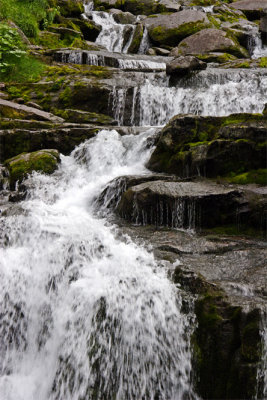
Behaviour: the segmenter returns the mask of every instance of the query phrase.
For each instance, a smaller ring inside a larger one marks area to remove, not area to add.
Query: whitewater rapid
[[[27,200],[21,203],[22,213],[1,218],[0,278],[2,286],[0,319],[1,357],[0,400],[37,400],[126,399],[182,399],[186,394],[192,399],[196,398],[192,389],[190,338],[193,316],[182,314],[182,299],[180,293],[167,277],[164,269],[147,249],[136,245],[105,218],[98,218],[95,206],[95,200],[107,183],[115,177],[127,174],[148,174],[144,165],[152,150],[147,146],[147,139],[154,134],[154,129],[137,136],[130,135],[121,137],[117,132],[103,130],[94,138],[82,144],[69,156],[61,156],[61,166],[51,177],[35,173],[30,179],[30,189]]]

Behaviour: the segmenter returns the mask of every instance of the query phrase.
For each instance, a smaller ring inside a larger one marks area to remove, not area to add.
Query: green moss
[[[229,182],[237,184],[249,184],[253,183],[261,185],[267,185],[267,169],[260,169],[256,170],[253,170],[236,175],[233,177],[227,179]]]
[[[59,100],[62,104],[62,105],[66,107],[71,105],[71,101],[72,91],[70,87],[68,85],[64,90],[59,96]]]
[[[262,68],[267,68],[267,57],[262,57],[261,59],[260,57],[259,67]]]
[[[56,168],[59,161],[59,153],[55,150],[42,150],[37,152],[29,153],[23,153],[17,156],[10,159],[6,160],[4,165],[8,168],[10,177],[10,184],[13,189],[16,182],[20,181],[33,171],[38,171],[43,173],[50,174],[54,172]]]
[[[150,35],[153,40],[159,43],[176,46],[179,41],[203,29],[210,27],[210,24],[203,22],[188,22],[190,23],[185,23],[176,28],[169,29],[162,26],[158,26],[149,30]]]

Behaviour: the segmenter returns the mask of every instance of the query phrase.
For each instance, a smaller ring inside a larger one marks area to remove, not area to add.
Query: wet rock
[[[151,17],[144,20],[143,23],[148,30],[150,38],[156,43],[172,46],[176,45],[183,39],[211,25],[205,13],[199,11],[189,10],[185,10],[168,15],[163,14]]]
[[[132,53],[133,54],[138,53],[143,36],[143,28],[142,24],[137,24],[137,25],[134,32],[131,43],[128,49],[128,53]]]
[[[239,205],[239,201],[240,195],[238,191],[218,185],[206,182],[173,182],[155,181],[141,184],[131,187],[124,193],[118,206],[118,211],[121,216],[132,222],[145,225],[150,224],[158,226],[169,226],[179,228],[191,228],[210,227],[224,224],[232,220],[236,215]]]
[[[228,53],[238,57],[244,58],[248,58],[248,52],[228,33],[224,31],[216,29],[204,29],[199,32],[192,35],[180,42],[179,46],[171,51],[170,56],[197,54],[205,54],[211,52],[217,52]]]
[[[227,117],[203,117],[190,115],[174,117],[162,131],[156,147],[147,165],[152,170],[157,172],[172,173],[182,177],[186,177],[198,175],[209,177],[227,176],[261,168],[266,168],[265,160],[266,148],[266,135],[267,123],[266,118],[259,115],[247,114],[238,114]]]
[[[232,7],[241,11],[250,19],[255,20],[260,18],[263,12],[263,10],[267,8],[266,0],[243,0],[232,3],[231,2],[231,7]]]
[[[192,56],[181,56],[177,58],[176,58],[172,61],[166,65],[166,70],[167,74],[181,77],[190,73],[193,71],[202,70],[206,68],[207,64],[206,63],[199,60],[196,57]]]
[[[4,100],[0,98],[0,115],[1,117],[12,118],[22,118],[45,120],[57,123],[65,121],[62,118],[54,116],[53,114],[31,107],[15,103],[10,101]]]
[[[79,144],[85,140],[93,137],[98,132],[99,128],[91,125],[84,125],[66,124],[55,126],[48,128],[40,127],[38,130],[38,124],[35,122],[33,126],[29,125],[26,129],[20,128],[0,130],[0,143],[1,141],[0,162],[24,152],[32,152],[40,149],[53,148],[64,154],[68,154]]]
[[[102,27],[96,24],[94,21],[81,19],[73,19],[75,18],[71,19],[71,22],[78,26],[83,36],[83,37],[86,41],[90,41],[94,42],[98,36],[102,29]]]
[[[24,153],[12,158],[5,161],[5,165],[9,172],[10,187],[14,188],[17,181],[21,182],[24,177],[34,171],[37,171],[42,173],[49,174],[53,173],[57,167],[57,166],[60,161],[59,152],[56,150],[49,150],[46,149],[30,153]]]

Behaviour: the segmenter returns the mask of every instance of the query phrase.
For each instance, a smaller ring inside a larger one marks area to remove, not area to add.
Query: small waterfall
[[[148,173],[144,166],[152,151],[147,146],[147,141],[154,132],[146,132],[138,136],[128,135],[122,137],[115,130],[100,132],[97,137],[82,144],[68,157],[63,156],[59,169],[51,177],[36,173],[31,177],[32,183],[27,200],[21,203],[24,213],[1,219],[0,273],[2,288],[0,295],[0,371],[0,400],[49,400],[112,399],[123,400],[145,399],[198,399],[192,389],[192,378],[190,340],[194,319],[192,312],[182,313],[182,294],[167,278],[165,270],[144,247],[137,246],[126,236],[117,235],[117,228],[109,223],[107,219],[95,216],[95,200],[110,180],[123,175]]]
[[[260,398],[265,399],[267,398],[267,309],[263,310],[262,311],[262,322],[261,327],[262,349],[262,361],[258,369],[257,379],[258,383],[258,392],[256,398]]]
[[[127,53],[133,37],[136,26],[129,24],[120,24],[115,21],[112,15],[106,12],[99,11],[85,10],[86,15],[91,17],[96,24],[101,25],[102,29],[96,40],[96,44],[98,44],[106,48],[110,52]]]
[[[143,35],[138,52],[138,54],[146,54],[147,50],[151,47],[151,42],[149,37],[147,28],[145,26],[144,30]]]
[[[140,120],[139,124],[143,126],[156,125],[165,125],[171,117],[180,113],[183,114],[212,115],[223,116],[234,113],[251,112],[257,113],[262,112],[266,101],[267,81],[267,75],[256,71],[250,74],[248,79],[246,71],[222,71],[215,69],[202,72],[192,78],[182,80],[175,86],[169,86],[168,79],[163,84],[147,79],[146,83],[140,87],[138,95],[140,106]]]
[[[252,58],[255,59],[263,57],[267,57],[267,45],[262,42],[261,35],[258,31],[257,33],[253,35],[249,38],[249,42],[248,46],[249,52]]]

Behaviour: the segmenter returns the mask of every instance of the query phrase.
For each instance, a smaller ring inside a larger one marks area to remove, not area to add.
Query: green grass
[[[49,8],[47,0],[0,0],[0,20],[10,20],[14,22],[24,33],[27,37],[32,38],[37,38],[40,26],[41,25],[45,25],[51,22],[54,17],[57,10],[56,8]]]
[[[0,22],[0,80],[7,82],[8,81],[20,82],[25,81],[30,81],[38,79],[43,69],[43,64],[39,60],[35,59],[28,54],[27,49],[16,29],[12,28],[8,25]]]

